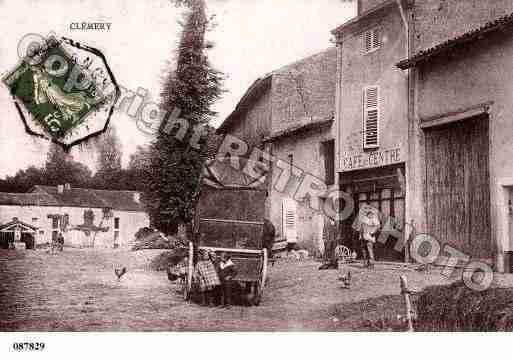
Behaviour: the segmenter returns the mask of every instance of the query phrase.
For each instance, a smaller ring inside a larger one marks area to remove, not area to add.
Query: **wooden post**
[[[192,288],[192,284],[194,268],[193,253],[194,255],[194,246],[192,241],[189,241],[189,251],[188,264],[187,279],[186,284],[184,290],[184,297],[187,301],[190,297],[190,295]]]
[[[406,315],[408,323],[408,329],[409,333],[414,331],[413,327],[412,318],[412,308],[411,303],[410,292],[408,288],[407,279],[408,278],[404,275],[400,275],[401,290],[401,294],[403,294],[405,299],[406,307]]]
[[[263,257],[262,276],[262,281],[261,285],[260,292],[263,293],[263,289],[265,285],[265,283],[267,279],[267,274],[268,260],[268,256],[267,249],[265,248],[261,251],[263,251]]]

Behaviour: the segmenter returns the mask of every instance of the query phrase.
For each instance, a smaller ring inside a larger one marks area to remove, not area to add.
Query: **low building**
[[[95,247],[112,248],[129,246],[134,239],[135,234],[139,228],[149,226],[149,218],[140,199],[140,193],[133,191],[117,191],[74,188],[67,184],[56,186],[35,186],[27,193],[0,193],[0,229],[2,233],[0,240],[4,241],[21,240],[21,235],[28,236],[32,236],[36,247],[48,244],[62,232],[66,245],[78,247]],[[18,230],[22,234],[17,236]]]

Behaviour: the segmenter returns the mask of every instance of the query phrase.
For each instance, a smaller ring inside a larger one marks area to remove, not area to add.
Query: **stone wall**
[[[468,31],[479,27],[502,16],[507,15],[513,12],[513,1],[507,0],[416,0],[414,7],[414,25],[415,30],[414,39],[414,52],[432,47],[440,43],[458,36]]]

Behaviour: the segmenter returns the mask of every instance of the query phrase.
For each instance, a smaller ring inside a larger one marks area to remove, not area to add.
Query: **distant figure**
[[[226,307],[230,307],[232,303],[232,290],[234,283],[234,279],[237,274],[237,270],[235,265],[230,256],[223,252],[221,256],[221,260],[219,264],[219,277],[221,282],[222,292],[222,304]]]
[[[270,259],[272,258],[272,249],[274,244],[276,232],[275,227],[272,223],[268,218],[264,219],[263,232],[263,246],[267,251],[269,260]]]
[[[199,255],[200,259],[197,263],[194,272],[194,279],[198,286],[198,289],[201,294],[202,300],[202,305],[214,306],[214,293],[216,289],[221,283],[218,275],[213,263],[212,263],[210,255],[208,251],[200,251]]]
[[[364,260],[367,267],[373,270],[375,261],[374,252],[374,244],[376,241],[376,235],[380,228],[381,224],[379,216],[379,210],[369,205],[363,205],[360,209],[353,228],[358,232]]]
[[[64,242],[64,237],[62,233],[63,232],[60,232],[57,239],[59,251],[63,252]]]
[[[324,244],[325,249],[324,253],[324,257],[325,263],[318,269],[338,269],[338,262],[336,256],[335,249],[339,243],[340,237],[340,226],[336,222],[334,218],[328,217],[325,221],[323,230]]]

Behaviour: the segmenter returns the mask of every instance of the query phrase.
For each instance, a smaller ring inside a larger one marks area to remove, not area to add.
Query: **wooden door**
[[[509,245],[510,250],[511,250],[513,242],[513,188],[509,187],[509,195],[508,206],[507,210],[509,222]]]
[[[425,132],[426,145],[426,210],[428,229],[429,233],[442,243],[446,243],[467,254],[479,258],[487,258],[491,257],[490,218],[489,154],[488,135],[488,118],[479,117],[462,121],[447,126],[430,129]]]

